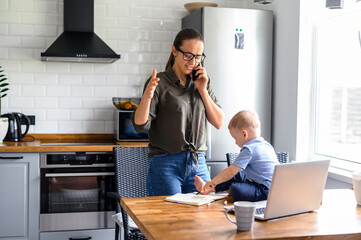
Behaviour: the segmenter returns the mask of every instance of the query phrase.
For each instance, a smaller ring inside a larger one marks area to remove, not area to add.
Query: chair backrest
[[[276,152],[277,157],[278,161],[282,164],[290,162],[289,161],[289,153],[287,152]]]
[[[115,167],[115,178],[116,190],[120,197],[142,197],[147,196],[146,187],[146,179],[148,167],[148,158],[149,148],[145,147],[114,147]]]
[[[226,153],[226,157],[228,166],[229,166],[234,162],[236,158],[239,154],[240,153]]]
[[[148,167],[148,158],[149,148],[145,147],[114,147],[113,149],[115,169],[115,183],[116,191],[120,197],[142,197],[147,196],[146,185],[146,179]],[[146,239],[143,234],[139,231],[131,231],[128,226],[129,222],[127,212],[117,203],[117,212],[121,212],[122,216],[124,232],[124,239],[127,240],[133,239],[132,240],[138,239],[141,240]],[[118,240],[118,235],[119,229],[117,225],[116,230],[116,235],[115,239]]]
[[[289,153],[287,152],[276,152],[277,157],[278,161],[282,164],[290,162],[289,161]],[[228,166],[229,166],[234,162],[236,158],[239,154],[240,153],[226,153],[226,157]]]

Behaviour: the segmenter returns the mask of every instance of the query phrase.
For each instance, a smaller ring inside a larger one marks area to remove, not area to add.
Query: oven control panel
[[[49,153],[41,155],[41,167],[49,167],[53,166],[54,167],[62,165],[62,166],[67,165],[67,166],[78,165],[105,165],[114,164],[113,156],[113,152],[73,152],[69,153]]]

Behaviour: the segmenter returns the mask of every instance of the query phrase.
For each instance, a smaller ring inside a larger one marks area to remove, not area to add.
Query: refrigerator
[[[228,152],[234,153],[241,151],[229,133],[228,126],[229,121],[238,111],[246,109],[256,111],[259,115],[261,123],[261,136],[270,143],[271,137],[272,83],[272,66],[273,12],[265,10],[207,7],[199,9],[182,19],[182,28],[194,28],[201,32],[204,38],[204,51],[206,58],[203,63],[211,82],[213,89],[225,115],[224,124],[219,131],[208,123],[207,128],[207,145],[208,149],[206,153],[207,164],[213,177],[227,167],[226,156]]]

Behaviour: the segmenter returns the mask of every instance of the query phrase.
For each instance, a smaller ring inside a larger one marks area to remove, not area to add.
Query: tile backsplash
[[[8,77],[10,85],[7,97],[2,99],[2,113],[11,112],[21,112],[28,115],[36,115],[36,125],[31,127],[29,133],[113,133],[113,108],[112,97],[141,97],[144,82],[151,75],[153,67],[162,72],[169,56],[173,39],[181,28],[181,18],[189,14],[183,5],[192,1],[180,0],[95,0],[95,14],[94,19],[95,33],[113,49],[116,53],[121,55],[121,59],[112,64],[80,63],[46,62],[40,61],[40,53],[45,51],[63,31],[63,0],[0,0],[0,64]],[[220,7],[244,7],[246,1],[236,0],[213,0]]]

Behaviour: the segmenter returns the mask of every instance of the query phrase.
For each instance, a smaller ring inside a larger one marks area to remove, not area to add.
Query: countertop
[[[3,152],[71,152],[80,151],[84,152],[95,151],[113,151],[113,147],[117,146],[122,147],[147,147],[150,142],[118,142],[113,139],[113,134],[29,134],[20,142],[11,142],[5,141],[2,143],[0,143],[0,153]],[[77,144],[83,144],[81,145],[75,145]]]

